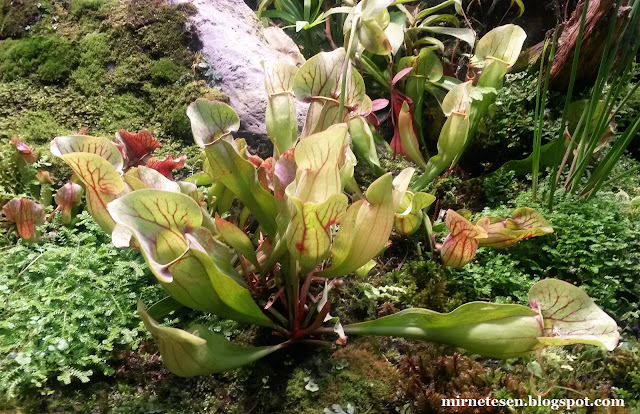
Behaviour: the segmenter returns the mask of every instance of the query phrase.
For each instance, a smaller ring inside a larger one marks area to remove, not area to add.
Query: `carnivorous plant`
[[[156,170],[143,166],[124,167],[129,161],[110,139],[77,135],[56,137],[51,144],[51,151],[68,163],[85,189],[88,210],[111,236],[115,246],[139,248],[155,277],[175,303],[271,330],[280,340],[273,346],[241,347],[202,326],[196,325],[186,330],[161,326],[153,317],[155,305],[148,310],[139,302],[138,311],[151,334],[157,339],[164,362],[171,371],[181,376],[203,375],[233,369],[300,342],[321,340],[336,333],[340,344],[347,342],[347,335],[388,335],[426,340],[461,347],[482,355],[501,358],[525,355],[547,345],[586,343],[613,349],[618,341],[617,325],[581,289],[557,280],[543,280],[530,289],[529,306],[473,302],[444,315],[427,309],[410,309],[376,320],[342,326],[337,315],[331,315],[331,289],[335,281],[366,266],[384,250],[393,228],[408,235],[424,220],[422,209],[434,201],[431,195],[406,191],[414,171],[410,167],[393,177],[391,173],[382,174],[362,194],[352,178],[355,161],[349,142],[353,123],[370,113],[372,105],[359,72],[344,64],[346,52],[343,48],[316,55],[299,68],[281,63],[265,63],[265,82],[268,95],[267,129],[274,146],[273,156],[264,160],[250,153],[243,139],[232,136],[239,130],[239,117],[226,103],[199,99],[187,108],[195,140],[207,156],[204,171],[186,181],[175,182]],[[477,229],[477,240],[495,235],[489,242],[504,243],[532,236],[519,219],[529,211],[516,213],[509,223],[489,219],[469,225]],[[293,97],[310,103],[303,133],[298,137]],[[206,198],[194,184],[210,186]],[[344,70],[347,81],[342,93],[340,80]],[[454,238],[460,231],[450,231]]]

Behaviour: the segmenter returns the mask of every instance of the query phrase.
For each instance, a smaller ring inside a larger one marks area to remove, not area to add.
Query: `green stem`
[[[356,34],[357,25],[359,24],[359,20],[358,16],[353,18],[350,34],[348,46],[346,52],[345,60],[343,64],[342,76],[341,83],[341,90],[339,100],[339,110],[338,112],[339,116],[342,116],[344,109],[344,104],[346,92],[347,79],[351,61],[350,63],[351,56],[354,48],[357,43]]]

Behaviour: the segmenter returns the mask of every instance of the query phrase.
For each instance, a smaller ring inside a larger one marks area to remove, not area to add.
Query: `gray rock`
[[[297,46],[279,27],[263,27],[251,9],[241,0],[168,0],[175,4],[190,1],[199,11],[190,18],[197,30],[202,46],[202,52],[206,57],[211,67],[219,78],[217,84],[229,97],[231,106],[235,109],[241,120],[241,132],[249,138],[267,137],[265,123],[266,97],[263,70],[260,62],[277,60],[286,61],[299,66],[305,61]]]

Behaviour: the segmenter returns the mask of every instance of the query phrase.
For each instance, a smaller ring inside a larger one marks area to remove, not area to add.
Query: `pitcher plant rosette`
[[[371,261],[386,248],[393,228],[400,234],[412,234],[427,218],[423,210],[435,200],[430,194],[408,191],[413,169],[407,168],[396,176],[385,172],[362,193],[352,176],[356,160],[350,145],[357,132],[368,138],[365,118],[372,112],[372,101],[366,94],[362,76],[351,65],[344,48],[315,55],[299,68],[280,62],[264,64],[267,99],[266,125],[274,147],[273,157],[262,159],[249,153],[244,139],[232,137],[239,130],[239,117],[226,103],[199,99],[187,108],[194,138],[207,157],[202,172],[177,183],[161,172],[124,158],[117,145],[108,139],[81,135],[56,137],[50,149],[69,165],[85,192],[87,209],[118,247],[139,249],[169,298],[148,309],[140,302],[137,308],[148,330],[157,340],[165,365],[179,376],[204,375],[237,368],[298,342],[324,340],[335,334],[340,345],[346,343],[348,335],[384,335],[425,340],[464,348],[479,355],[501,358],[527,355],[545,346],[584,343],[614,349],[618,340],[617,325],[581,289],[555,279],[541,280],[529,292],[529,306],[472,302],[444,314],[425,309],[408,309],[380,319],[343,326],[336,315],[330,315],[334,282],[364,267],[371,269]],[[450,235],[440,251],[445,264],[459,266],[480,246],[506,247],[509,243],[548,232],[532,211],[516,211],[511,219],[482,219],[472,223],[449,212]],[[162,326],[155,320],[169,309],[183,306],[266,328],[278,338],[276,346],[242,347],[198,324],[186,330]],[[467,129],[469,85],[462,84],[456,91],[458,99],[450,104],[450,130]],[[352,34],[371,32],[382,39],[377,14],[387,12],[385,6],[352,19]],[[310,103],[303,131],[299,136],[294,98]],[[373,49],[372,38],[364,46]],[[207,186],[206,197],[198,189]]]

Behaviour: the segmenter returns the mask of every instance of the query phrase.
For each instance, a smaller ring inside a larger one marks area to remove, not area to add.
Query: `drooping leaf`
[[[552,279],[546,279],[537,283],[530,289],[529,296],[530,306],[541,314],[544,324],[544,333],[538,340],[543,346],[554,345],[566,345],[580,343],[599,346],[611,351],[616,347],[619,340],[619,335],[616,323],[611,317],[601,310],[583,290],[563,281]]]
[[[346,334],[375,335],[385,335],[424,340],[461,347],[483,356],[501,358],[510,358],[528,355],[539,348],[555,345],[566,345],[579,343],[595,345],[611,350],[616,347],[619,337],[615,321],[595,305],[584,291],[565,282],[553,279],[547,279],[534,284],[529,293],[529,301],[531,308],[513,304],[498,304],[474,302],[463,305],[451,312],[444,314],[425,309],[407,309],[396,314],[371,321],[344,326]]]
[[[114,244],[129,244],[122,237],[121,227],[126,228],[137,240],[145,259],[163,287],[173,298],[184,305],[195,309],[213,313],[225,318],[272,327],[272,322],[263,314],[253,300],[248,290],[237,282],[238,275],[233,273],[227,248],[213,238],[208,230],[201,226],[203,222],[202,209],[192,198],[184,194],[152,189],[144,189],[132,192],[110,203],[108,208],[118,226],[112,237]]]
[[[36,227],[44,223],[45,214],[43,208],[36,202],[30,199],[19,197],[11,200],[4,205],[2,210],[6,218],[16,223],[18,235],[26,242],[35,242],[39,239],[36,231]]]
[[[413,173],[413,169],[409,168],[402,171],[394,180],[389,172],[372,183],[366,193],[366,200],[360,200],[352,204],[347,210],[331,247],[332,261],[331,266],[317,275],[324,277],[338,277],[354,271],[361,267],[377,255],[385,247],[393,226],[394,213],[402,201],[410,179]]]
[[[107,139],[103,138],[84,136],[61,136],[54,139],[51,143],[51,152],[65,161],[72,169],[85,186],[86,194],[87,209],[103,230],[110,233],[113,229],[115,223],[107,211],[107,204],[115,199],[124,190],[124,184],[121,175],[123,160],[121,153],[113,143]]]
[[[293,99],[294,78],[298,68],[293,65],[283,62],[271,62],[263,64],[265,75],[265,88],[268,95],[266,115],[266,124],[267,132],[279,155],[293,147],[297,140],[298,128],[298,124],[295,105]]]
[[[511,0],[511,6],[515,3],[517,4],[519,11],[518,17],[521,17],[523,14],[525,10],[523,0]]]
[[[163,327],[147,314],[143,304],[138,302],[138,311],[147,329],[158,341],[159,348],[165,364],[170,371],[179,376],[186,377],[211,374],[235,369],[255,361],[285,346],[284,344],[266,347],[242,347],[234,344],[227,340],[224,335],[216,334],[201,325],[195,325],[186,331],[175,328]]]
[[[183,155],[174,160],[172,156],[170,155],[163,160],[161,160],[155,157],[151,157],[146,163],[146,167],[156,170],[164,176],[169,179],[173,179],[172,172],[175,169],[179,169],[184,167],[184,163],[187,159],[186,155]]]
[[[542,235],[553,233],[553,228],[541,214],[532,208],[523,207],[515,210],[512,214],[511,218],[506,219],[485,217],[478,220],[476,225],[484,228],[487,233],[488,237],[479,240],[479,247],[505,248],[514,244],[521,240]]]
[[[35,161],[35,155],[25,142],[19,139],[17,135],[13,135],[9,143],[14,146],[17,150],[24,161],[28,164],[33,164]]]
[[[121,129],[116,134],[116,139],[123,145],[124,155],[127,161],[126,166],[127,168],[144,162],[151,154],[154,150],[161,146],[158,141],[149,130],[144,129],[135,134],[130,132],[125,129]]]
[[[395,314],[371,321],[344,326],[345,332],[349,335],[381,335],[423,340],[460,347],[483,356],[499,358],[510,358],[529,355],[538,345],[538,338],[542,333],[542,319],[537,312],[525,306],[512,304],[498,304],[479,302],[472,302],[463,305],[448,313],[440,313],[430,310],[413,308],[404,310]]]
[[[60,207],[62,215],[62,224],[66,225],[71,222],[74,207],[79,206],[81,202],[83,191],[81,186],[70,181],[59,189],[58,190],[54,198],[56,203]]]
[[[446,35],[454,37],[466,43],[473,48],[476,38],[473,30],[466,28],[456,28],[436,26],[427,26],[422,28],[425,29],[423,30],[433,33]]]
[[[450,267],[459,268],[465,265],[474,257],[478,247],[479,240],[487,237],[486,229],[470,223],[465,217],[450,209],[447,211],[446,224],[450,233],[445,239],[440,252],[443,264]]]
[[[394,215],[394,229],[399,233],[405,236],[415,233],[424,219],[424,214],[422,210],[432,204],[436,198],[431,194],[420,192],[414,194],[413,192],[407,191],[402,202]]]

